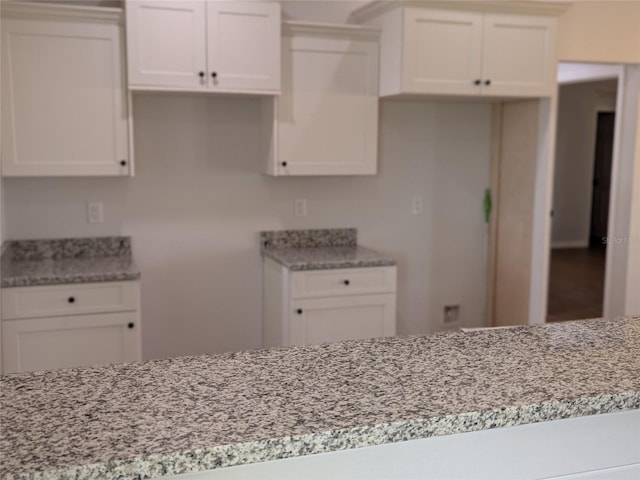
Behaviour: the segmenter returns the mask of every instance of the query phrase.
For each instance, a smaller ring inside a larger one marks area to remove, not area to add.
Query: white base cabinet
[[[396,266],[330,270],[290,271],[267,257],[263,264],[264,314],[264,346],[268,348],[281,346],[308,345],[347,340],[396,335]]]
[[[2,289],[2,337],[3,373],[11,373],[137,361],[141,361],[141,333],[139,303],[139,281],[9,288]]]
[[[266,128],[271,128],[265,136],[272,153],[268,158],[265,173],[276,176],[317,175],[372,175],[377,173],[378,121],[378,79],[379,31],[355,26],[329,26],[286,21],[283,26],[282,55],[283,86],[281,96],[266,104],[265,121]]]
[[[2,176],[124,176],[132,174],[132,158],[129,139],[129,113],[124,64],[124,38],[121,9],[2,2],[1,48],[2,134]]]

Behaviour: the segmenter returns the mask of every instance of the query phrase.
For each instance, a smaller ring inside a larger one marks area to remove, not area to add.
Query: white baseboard
[[[559,249],[580,248],[589,248],[589,240],[575,240],[573,241],[552,241],[551,246],[552,249]]]

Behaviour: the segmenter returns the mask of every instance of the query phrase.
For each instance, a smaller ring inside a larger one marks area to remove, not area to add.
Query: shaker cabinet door
[[[403,90],[412,93],[435,94],[480,94],[481,88],[477,81],[481,78],[482,62],[482,13],[476,12],[452,11],[417,8],[409,8],[405,13],[404,57],[403,70]]]
[[[117,24],[17,19],[9,18],[2,20],[2,148],[3,176],[52,176],[129,175],[128,118],[123,59],[124,53],[121,28]]]
[[[538,97],[552,94],[555,83],[555,19],[546,17],[500,14],[485,14],[483,60],[483,79],[491,83],[483,87],[486,95],[497,96]]]
[[[211,89],[260,91],[267,90],[279,91],[280,87],[280,7],[278,3],[262,2],[244,2],[215,1],[207,3],[207,31],[208,83]]]
[[[126,2],[127,14],[127,37],[129,76],[130,87],[142,86],[206,88],[206,63],[205,4],[202,0],[156,1],[130,0]]]
[[[278,132],[278,155],[276,169],[276,175],[368,175],[377,173],[378,112],[378,42],[309,37],[301,35],[283,38],[283,93],[277,100]]]
[[[13,320],[2,321],[2,348],[4,373],[24,372],[38,370],[46,370],[137,361],[141,361],[140,342],[140,327],[137,312]]]
[[[291,316],[290,345],[309,345],[355,339],[363,339],[395,335],[395,294],[385,294],[381,295],[366,295],[347,297],[332,297],[320,299],[314,299],[300,300],[292,302],[293,309]]]

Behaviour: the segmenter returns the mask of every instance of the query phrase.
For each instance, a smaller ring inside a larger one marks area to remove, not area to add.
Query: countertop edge
[[[335,269],[354,268],[382,267],[387,266],[396,266],[397,262],[391,258],[385,257],[380,254],[382,258],[377,259],[357,260],[352,261],[348,260],[340,260],[336,261],[328,260],[289,262],[283,261],[281,257],[275,252],[268,249],[261,249],[262,256],[266,257],[291,271],[327,270]],[[367,250],[378,253],[370,249]]]
[[[93,283],[100,283],[124,281],[133,281],[141,279],[141,272],[123,272],[121,273],[104,273],[71,275],[64,277],[57,275],[48,276],[48,275],[25,277],[15,277],[3,278],[0,284],[0,288],[14,288],[38,286],[63,285]]]
[[[1,480],[15,480],[19,479],[44,480],[69,478],[100,479],[106,475],[123,480],[192,473],[234,466],[386,444],[477,431],[632,410],[640,410],[640,390],[564,400],[555,400],[526,405],[513,406],[420,419],[402,421],[270,439],[198,449],[191,451],[162,454],[153,454],[146,457],[123,460],[115,459],[93,464],[67,467],[31,473],[26,472],[4,475]]]

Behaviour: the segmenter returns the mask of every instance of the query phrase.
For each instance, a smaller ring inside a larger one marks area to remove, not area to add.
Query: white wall
[[[135,258],[142,272],[143,350],[145,359],[261,347],[261,266],[257,234],[262,229],[344,227],[358,227],[361,243],[396,257],[399,268],[398,292],[399,334],[426,333],[440,329],[441,309],[445,303],[461,303],[465,325],[482,326],[484,319],[486,232],[482,212],[482,199],[489,177],[490,106],[485,104],[382,103],[380,174],[372,177],[312,178],[270,178],[258,173],[262,160],[258,151],[259,101],[252,99],[157,95],[137,95],[134,100],[136,147],[136,177],[131,179],[51,178],[34,179],[6,178],[5,183],[7,234],[11,239],[122,234],[133,236]],[[105,224],[98,225],[86,223],[86,201],[105,202]],[[293,200],[308,198],[308,218],[293,217]],[[424,195],[424,213],[418,217],[411,214],[411,197],[417,194]]]
[[[559,247],[575,247],[588,246],[591,216],[591,203],[597,114],[598,110],[615,111],[616,103],[616,91],[617,80],[600,81],[562,85],[559,90],[558,117],[558,124],[556,144],[556,159],[554,179],[552,246]]]

